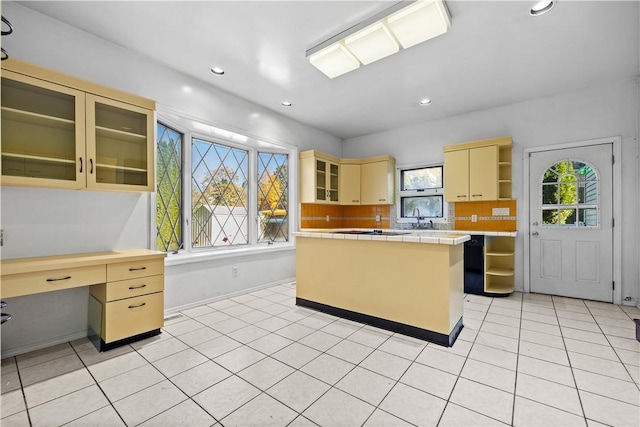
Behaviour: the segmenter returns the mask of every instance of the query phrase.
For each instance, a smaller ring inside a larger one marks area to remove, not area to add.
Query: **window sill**
[[[250,256],[294,250],[295,246],[292,242],[284,244],[232,249],[227,250],[186,252],[180,252],[176,254],[169,253],[165,259],[165,267],[167,267],[224,259]]]

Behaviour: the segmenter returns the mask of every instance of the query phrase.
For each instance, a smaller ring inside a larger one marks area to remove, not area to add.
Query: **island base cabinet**
[[[296,304],[310,308],[439,344],[445,346],[452,346],[462,328],[463,302],[463,245],[430,244],[384,241],[376,241],[298,237],[296,253]]]

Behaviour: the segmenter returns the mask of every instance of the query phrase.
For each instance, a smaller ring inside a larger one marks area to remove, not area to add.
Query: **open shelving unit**
[[[498,175],[498,196],[499,200],[506,200],[511,199],[512,193],[512,164],[511,160],[512,156],[512,149],[511,145],[501,145],[499,148]]]
[[[509,294],[514,291],[515,238],[508,236],[486,236],[485,245],[485,272],[484,289],[486,293],[503,294]]]

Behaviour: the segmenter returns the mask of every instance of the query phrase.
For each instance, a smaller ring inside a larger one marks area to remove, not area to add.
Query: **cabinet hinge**
[[[612,290],[615,290],[615,281],[612,281]]]
[[[615,227],[615,218],[612,218],[612,227]]]
[[[612,164],[615,164],[615,155],[612,155]]]

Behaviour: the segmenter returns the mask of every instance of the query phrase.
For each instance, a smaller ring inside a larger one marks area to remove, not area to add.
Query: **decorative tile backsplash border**
[[[454,224],[454,229],[459,230],[505,231],[517,231],[517,204],[516,200],[499,200],[497,201],[465,202],[460,202],[450,203],[449,216]],[[475,221],[473,217],[475,214]]]
[[[360,205],[348,206],[321,204],[301,204],[300,228],[343,228],[347,227],[358,228],[391,228],[391,214],[392,210],[390,205]],[[379,221],[375,220],[379,217]]]

